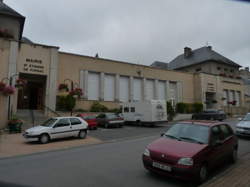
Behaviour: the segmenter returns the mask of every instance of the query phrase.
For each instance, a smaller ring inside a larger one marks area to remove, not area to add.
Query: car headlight
[[[191,158],[181,158],[180,160],[179,158],[178,164],[182,165],[191,166],[193,165],[193,159]]]
[[[150,151],[147,149],[146,148],[143,154],[143,155],[148,156],[150,156]]]

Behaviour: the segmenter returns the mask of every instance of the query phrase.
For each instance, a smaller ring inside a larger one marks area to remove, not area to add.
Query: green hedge
[[[179,102],[181,103],[177,103],[176,108],[176,112],[179,113],[197,113],[202,111],[203,109],[203,104],[201,103],[187,103]]]
[[[98,102],[94,102],[91,107],[90,110],[90,112],[108,112],[108,108],[107,107],[103,105]]]

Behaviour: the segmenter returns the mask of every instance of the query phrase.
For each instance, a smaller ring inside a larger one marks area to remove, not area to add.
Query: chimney
[[[212,46],[208,46],[206,47],[210,50],[212,50]]]
[[[3,3],[3,0],[0,0],[1,3]]]
[[[184,50],[184,57],[187,58],[191,56],[192,54],[192,49],[188,47],[185,47]]]
[[[249,67],[245,67],[245,70],[249,72]]]

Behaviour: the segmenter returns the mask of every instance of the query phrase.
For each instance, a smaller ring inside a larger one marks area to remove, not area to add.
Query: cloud
[[[184,51],[183,50],[184,46],[189,46],[194,49],[204,46],[208,42],[216,51],[220,52],[227,57],[244,66],[250,65],[250,23],[249,19],[250,13],[250,4],[227,0],[159,0],[155,1],[149,0],[101,0],[73,0],[69,1],[65,0],[55,0],[51,1],[47,0],[39,1],[26,0],[18,1],[5,0],[5,2],[22,14],[26,16],[26,24],[24,34],[35,42],[53,45],[60,46],[61,50],[80,54],[93,56],[98,52],[101,57],[149,65],[156,60],[168,62]]]

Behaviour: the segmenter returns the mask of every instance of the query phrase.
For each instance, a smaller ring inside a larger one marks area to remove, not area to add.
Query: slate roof
[[[29,44],[34,44],[30,39],[26,37],[22,37],[21,42]]]
[[[20,14],[13,9],[8,6],[2,2],[0,0],[0,14],[2,14],[12,16],[19,18],[26,18]]]
[[[192,50],[192,54],[188,57],[184,57],[184,54],[180,55],[170,62],[168,67],[173,70],[174,69],[179,69],[193,65],[202,63],[208,61],[214,61],[232,66],[237,67],[241,67],[240,65],[227,58],[216,52],[209,46],[210,47],[204,46],[206,47],[202,47],[195,50]]]
[[[157,61],[156,61],[149,66],[154,67],[155,67],[163,69],[168,69],[168,63]]]

